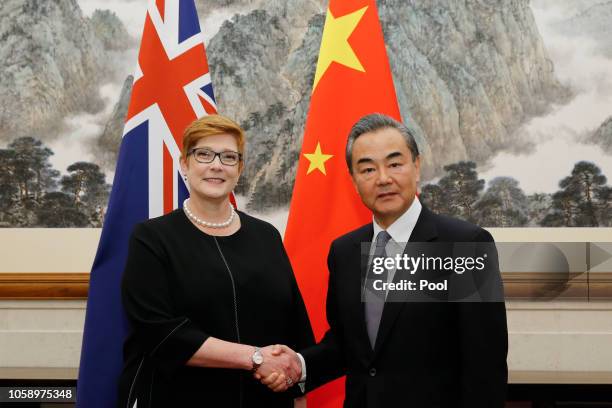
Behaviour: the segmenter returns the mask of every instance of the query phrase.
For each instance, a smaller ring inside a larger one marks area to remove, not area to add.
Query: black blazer
[[[328,256],[329,279],[327,299],[327,318],[330,328],[320,343],[301,351],[306,362],[307,374],[306,388],[311,390],[335,378],[346,375],[344,408],[409,407],[421,408],[436,407],[495,408],[504,406],[507,380],[507,328],[504,302],[490,303],[386,303],[374,351],[369,343],[364,316],[364,304],[361,300],[361,277],[364,272],[360,259],[361,243],[372,241],[373,225],[369,224],[336,239],[332,244]],[[452,218],[434,214],[424,207],[410,238],[410,242],[493,242],[491,235],[485,230],[472,224]],[[498,265],[495,258],[494,272],[500,282]]]
[[[123,348],[124,368],[118,384],[118,408],[132,408],[136,399],[138,408],[198,407],[287,408],[294,406],[293,398],[300,394],[298,386],[285,393],[275,393],[254,379],[250,371],[188,366],[187,362],[210,336],[227,341],[260,346],[279,343],[298,350],[315,343],[304,303],[279,234],[273,226],[239,211],[241,228],[231,236],[215,237],[204,233],[192,224],[181,209],[137,225],[131,236],[122,284],[122,300],[130,331]]]

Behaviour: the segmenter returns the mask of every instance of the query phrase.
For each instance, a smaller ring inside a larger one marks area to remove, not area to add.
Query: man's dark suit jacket
[[[368,224],[337,239],[332,243],[328,257],[329,279],[327,299],[327,317],[330,328],[320,343],[301,352],[305,359],[307,372],[306,387],[311,390],[335,378],[346,375],[344,408],[403,407],[426,408],[432,407],[495,408],[504,406],[507,377],[507,328],[504,302],[490,303],[385,303],[374,351],[369,343],[364,315],[364,304],[361,299],[361,276],[366,268],[361,266],[361,243],[372,241],[373,225]],[[491,235],[485,230],[472,224],[452,218],[434,214],[423,207],[409,242],[493,242]],[[494,273],[500,274],[496,264]]]

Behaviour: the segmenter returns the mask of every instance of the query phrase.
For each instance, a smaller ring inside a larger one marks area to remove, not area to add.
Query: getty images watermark
[[[504,302],[503,287],[499,271],[497,251],[495,244],[491,242],[425,243],[396,243],[391,241],[387,244],[384,255],[377,255],[374,246],[370,243],[362,243],[362,302],[379,301],[383,298],[387,302]]]

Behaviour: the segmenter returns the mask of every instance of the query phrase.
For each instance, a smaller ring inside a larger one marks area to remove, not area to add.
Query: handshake
[[[271,345],[260,349],[263,356],[263,363],[254,371],[254,377],[275,392],[280,392],[285,391],[292,386],[300,381],[302,374],[302,365],[297,353],[290,348],[284,345]]]

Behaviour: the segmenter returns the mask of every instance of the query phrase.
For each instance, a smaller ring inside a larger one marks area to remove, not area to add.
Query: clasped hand
[[[263,363],[259,367],[254,374],[255,378],[275,392],[285,391],[290,387],[299,382],[302,374],[301,363],[296,353],[289,347],[282,345],[272,345],[260,349],[263,356]]]

